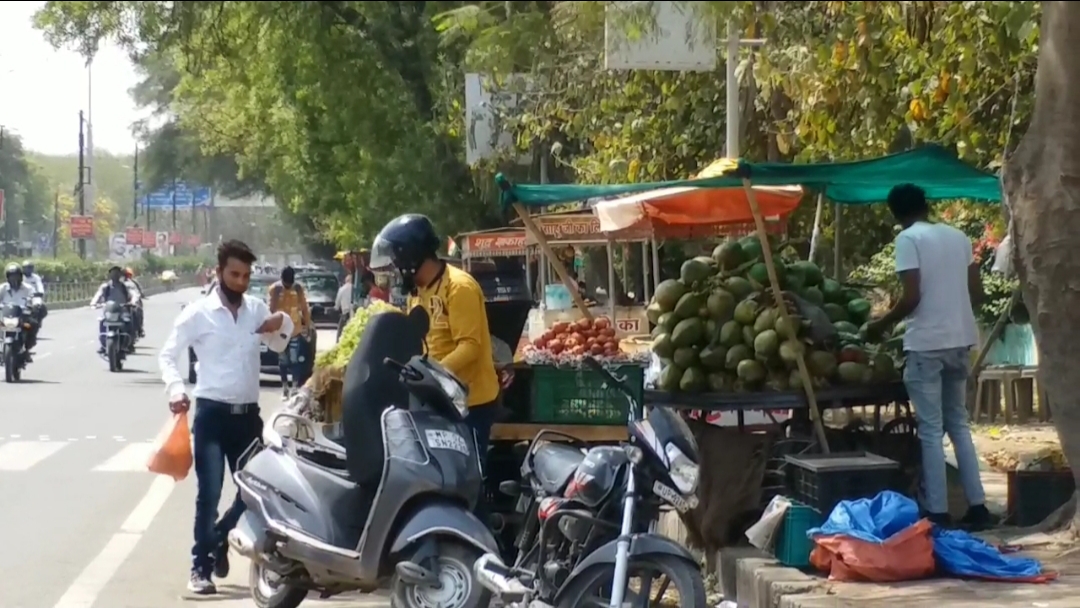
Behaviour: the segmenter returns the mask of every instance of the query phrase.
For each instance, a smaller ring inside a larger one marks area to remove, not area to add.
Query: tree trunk
[[[1057,1],[1042,3],[1042,21],[1032,122],[1015,153],[1007,161],[1003,177],[1005,200],[1013,219],[1015,262],[1039,350],[1040,381],[1044,383],[1061,446],[1080,488],[1080,368],[1077,364],[1076,344],[1080,339],[1080,223],[1080,58],[1075,53],[1075,43],[1080,43],[1080,4]],[[1079,532],[1074,495],[1072,513],[1062,521],[1071,522],[1073,532]]]

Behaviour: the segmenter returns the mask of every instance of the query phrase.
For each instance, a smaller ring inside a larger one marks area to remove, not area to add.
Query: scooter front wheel
[[[473,570],[473,565],[482,554],[475,547],[456,541],[443,540],[439,543],[437,562],[438,585],[432,586],[419,586],[404,582],[396,573],[391,582],[391,608],[488,608],[492,595],[476,580]]]
[[[250,563],[249,584],[250,591],[253,602],[257,608],[297,608],[307,596],[306,590],[293,587],[279,581],[276,575],[254,561]]]

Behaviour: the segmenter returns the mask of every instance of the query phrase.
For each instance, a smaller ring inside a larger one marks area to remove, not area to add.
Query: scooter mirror
[[[426,336],[430,328],[430,319],[428,314],[422,306],[414,306],[408,314],[408,318],[418,332],[420,336]]]

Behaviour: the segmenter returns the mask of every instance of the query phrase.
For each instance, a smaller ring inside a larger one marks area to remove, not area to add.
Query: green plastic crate
[[[786,513],[774,546],[775,556],[780,563],[785,566],[799,568],[806,568],[810,566],[809,557],[814,545],[813,541],[807,537],[807,531],[820,526],[824,522],[824,518],[820,512],[813,508],[797,501],[791,500],[791,504]]]
[[[628,416],[628,404],[625,396],[618,389],[605,386],[605,380],[598,373],[587,368],[567,368],[539,365],[533,367],[531,415],[530,421],[536,423],[566,424],[607,425],[625,424]],[[614,375],[625,379],[631,386],[634,397],[638,404],[642,404],[644,388],[644,368],[636,365],[623,365],[611,370]]]

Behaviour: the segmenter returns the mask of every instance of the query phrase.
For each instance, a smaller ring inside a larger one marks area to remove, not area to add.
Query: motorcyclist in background
[[[500,385],[494,362],[492,342],[482,288],[468,272],[450,265],[439,258],[438,252],[441,242],[430,220],[423,215],[407,214],[390,221],[380,232],[371,247],[371,269],[393,267],[399,272],[402,288],[409,294],[406,310],[420,305],[428,312],[430,327],[425,340],[430,355],[467,386],[469,413],[465,421],[474,432],[482,466],[486,470],[486,460],[491,431],[499,406]],[[482,521],[487,521],[484,495],[482,491],[476,512]]]
[[[136,295],[125,281],[121,267],[113,265],[109,270],[107,281],[101,285],[90,302],[91,307],[96,308],[103,306],[107,302],[115,302],[123,306],[136,303]],[[99,319],[99,354],[105,355],[105,336],[104,319]]]
[[[137,334],[140,338],[145,337],[143,321],[144,315],[142,301],[146,299],[140,284],[135,279],[135,274],[132,268],[128,267],[124,269],[124,277],[130,292],[137,295],[137,304],[134,311],[134,318]]]
[[[45,295],[45,290],[44,283],[42,277],[35,272],[35,266],[32,260],[25,260],[22,265],[24,279],[24,283],[36,294]]]
[[[21,309],[24,322],[30,326],[25,336],[26,363],[32,362],[31,351],[36,344],[37,335],[40,324],[30,314],[29,308],[31,300],[35,292],[25,282],[22,268],[18,264],[12,263],[5,267],[6,284],[0,285],[0,308],[5,308],[9,306],[16,306]]]
[[[35,272],[35,267],[32,260],[25,260],[22,265],[24,277],[24,284],[31,289],[34,295],[39,295],[44,299],[45,290],[43,278]],[[43,301],[34,312],[36,319],[40,325],[47,314],[47,309]]]

